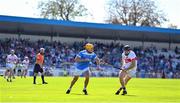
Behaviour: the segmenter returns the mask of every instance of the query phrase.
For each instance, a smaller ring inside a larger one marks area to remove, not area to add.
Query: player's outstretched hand
[[[121,70],[125,72],[127,72],[127,70],[123,68]]]

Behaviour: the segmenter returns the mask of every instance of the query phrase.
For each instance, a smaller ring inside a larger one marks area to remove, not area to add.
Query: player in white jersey
[[[18,58],[15,69],[13,70],[17,72],[16,74],[17,76],[21,76],[22,70],[22,63],[21,58]]]
[[[120,95],[119,94],[122,89],[123,91],[122,95],[126,95],[127,93],[126,86],[128,82],[132,77],[136,75],[137,62],[137,58],[135,53],[130,49],[129,45],[125,45],[124,48],[124,52],[122,54],[122,62],[121,60],[122,64],[121,69],[119,73],[119,78],[121,86],[116,93],[116,95]]]
[[[94,48],[93,44],[87,43],[85,46],[85,50],[80,51],[78,55],[75,58],[75,68],[76,66],[75,70],[74,75],[73,81],[72,79],[69,89],[66,92],[66,94],[69,94],[73,86],[76,82],[78,79],[80,75],[84,74],[85,76],[84,87],[83,91],[85,95],[88,95],[86,88],[89,82],[90,72],[89,67],[91,63],[91,62],[95,60],[97,65],[97,69],[101,69],[99,68],[100,62],[100,60],[99,59],[94,52]]]
[[[7,79],[8,83],[9,81],[12,82],[11,76],[12,78],[13,74],[13,70],[15,69],[18,58],[17,57],[15,54],[15,51],[13,50],[11,50],[11,54],[8,55],[6,61],[6,68],[5,75],[7,71],[8,78]]]
[[[29,64],[29,60],[27,56],[26,55],[22,63],[22,71],[21,78],[24,76],[25,79],[27,74]]]

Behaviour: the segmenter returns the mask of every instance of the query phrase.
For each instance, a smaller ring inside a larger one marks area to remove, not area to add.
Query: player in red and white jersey
[[[13,76],[14,72],[13,70],[15,69],[18,58],[15,54],[15,51],[13,50],[11,50],[11,54],[8,55],[6,61],[6,68],[5,75],[7,73],[8,78],[7,79],[8,83],[9,81],[12,82],[11,77]]]
[[[129,45],[125,45],[124,48],[122,55],[122,64],[121,69],[119,73],[119,78],[121,86],[116,93],[117,96],[119,94],[122,89],[123,91],[122,95],[126,95],[127,93],[126,86],[128,82],[132,77],[136,75],[137,62],[137,58],[135,53],[130,49]]]
[[[29,59],[26,55],[22,63],[22,71],[21,78],[24,76],[25,79],[27,74],[29,63]]]

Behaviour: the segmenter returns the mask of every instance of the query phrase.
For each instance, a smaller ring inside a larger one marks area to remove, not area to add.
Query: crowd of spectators
[[[74,58],[79,51],[84,49],[83,48],[85,42],[64,43],[58,42],[57,41],[49,42],[44,40],[40,40],[35,42],[31,41],[28,39],[4,39],[0,40],[0,65],[1,67],[5,66],[6,62],[6,56],[9,54],[11,49],[15,49],[15,54],[21,59],[19,60],[23,60],[25,56],[28,56],[30,60],[30,64],[34,65],[36,55],[41,47],[45,47],[45,66],[50,67],[54,66],[55,68],[59,68],[61,69],[64,63],[72,63],[73,65],[74,59]],[[146,78],[180,78],[180,57],[178,53],[178,47],[174,50],[162,49],[158,49],[154,46],[146,48],[138,47],[133,47],[132,49],[136,54],[138,58],[138,60],[137,77]],[[102,43],[94,43],[95,48],[95,52],[98,56],[100,58],[106,62],[106,63],[111,65],[115,68],[119,68],[121,64],[120,62],[121,55],[123,48],[123,44],[115,43],[106,44]],[[117,73],[112,73],[111,77],[112,76],[116,76],[119,74]],[[104,68],[105,72],[111,71],[111,69],[108,69]],[[100,75],[103,76],[103,74]],[[116,72],[118,71],[113,71]]]

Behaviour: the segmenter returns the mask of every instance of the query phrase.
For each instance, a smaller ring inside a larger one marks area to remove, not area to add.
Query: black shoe
[[[33,82],[33,84],[36,84],[36,82]]]
[[[121,88],[114,94],[119,95],[120,91],[121,93],[122,88]]]
[[[69,88],[66,92],[66,94],[69,94],[70,93],[70,89]]]
[[[7,79],[7,82],[9,82],[9,79]]]
[[[87,90],[85,88],[83,91],[85,95],[88,95]]]
[[[42,84],[49,84],[47,82],[43,82]]]
[[[11,78],[10,81],[11,82],[12,82]]]
[[[122,95],[126,95],[127,93],[126,89],[125,91],[124,89]]]
[[[114,94],[119,95],[120,91],[119,90]]]

